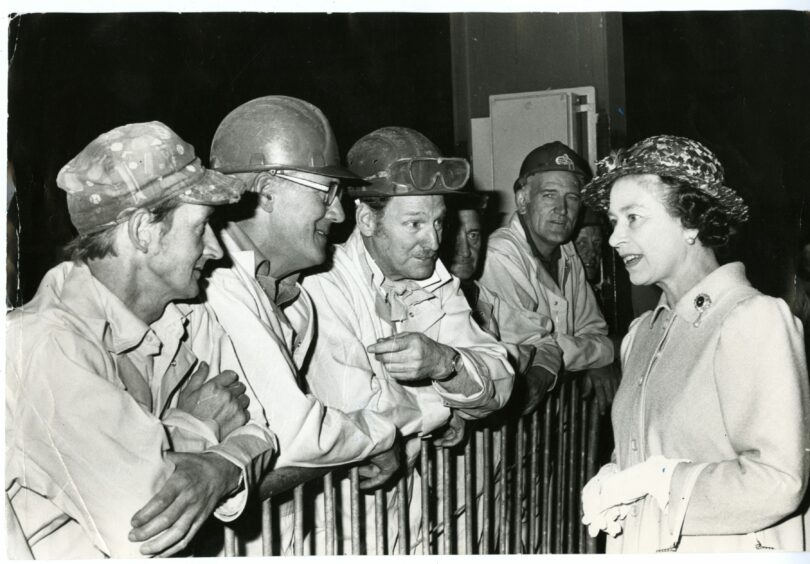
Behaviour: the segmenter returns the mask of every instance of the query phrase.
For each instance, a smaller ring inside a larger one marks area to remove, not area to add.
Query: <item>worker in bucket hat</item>
[[[172,302],[197,297],[202,268],[223,254],[207,222],[215,206],[239,200],[243,185],[202,167],[191,146],[164,124],[152,122],[121,126],[96,138],[61,170],[56,182],[66,193],[71,219],[79,234],[68,247],[73,259],[48,271],[34,299],[8,315],[7,442],[6,492],[33,557],[50,559],[171,555],[184,548],[211,513],[227,521],[240,515],[249,488],[256,478],[255,466],[274,452],[274,440],[260,411],[250,408],[252,394],[235,371],[226,370],[227,355],[201,362],[195,352],[226,338],[220,327],[200,316],[201,308]]]

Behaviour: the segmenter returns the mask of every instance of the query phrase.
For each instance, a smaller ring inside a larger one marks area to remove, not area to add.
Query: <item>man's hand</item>
[[[517,377],[512,395],[516,406],[520,410],[521,416],[527,415],[537,409],[555,380],[555,375],[551,372],[539,366],[531,366],[526,373]]]
[[[237,374],[229,370],[224,371],[215,377],[207,381],[209,369],[207,363],[201,362],[179,394],[177,408],[190,414],[200,419],[212,419],[219,425],[219,440],[223,440],[234,430],[244,425],[249,419],[249,414],[247,410],[250,400],[245,394],[246,388],[245,384],[239,382]]]
[[[168,452],[168,459],[175,464],[175,469],[158,493],[134,515],[131,521],[133,528],[128,535],[131,542],[147,541],[139,548],[142,555],[169,556],[185,548],[203,523],[213,512],[222,499],[233,493],[237,489],[241,473],[238,467],[218,455],[212,453],[194,454]]]
[[[452,415],[441,435],[435,438],[434,443],[437,447],[451,448],[461,443],[464,439],[466,422],[458,415],[457,411],[453,410]]]
[[[381,339],[367,348],[367,352],[374,354],[378,361],[383,364],[392,377],[402,381],[417,381],[427,379],[439,379],[447,375],[456,353],[451,347],[439,343],[420,333],[407,332]]]
[[[612,364],[601,368],[590,369],[585,373],[584,378],[583,397],[587,397],[594,394],[600,414],[604,415],[608,412],[614,396],[619,386],[619,378]]]
[[[401,458],[399,445],[395,442],[391,448],[370,458],[366,463],[358,467],[359,474],[362,479],[359,484],[361,490],[370,490],[375,489],[385,484],[392,475],[396,472],[399,467],[401,462]]]

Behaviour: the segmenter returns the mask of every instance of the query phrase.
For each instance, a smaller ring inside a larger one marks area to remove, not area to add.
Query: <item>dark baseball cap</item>
[[[572,172],[578,175],[584,183],[589,182],[592,176],[590,169],[586,161],[574,151],[564,144],[558,141],[554,141],[540,146],[531,151],[524,159],[521,165],[519,176],[514,185],[515,192],[522,187],[522,182],[531,175],[541,172],[552,171],[563,171]]]

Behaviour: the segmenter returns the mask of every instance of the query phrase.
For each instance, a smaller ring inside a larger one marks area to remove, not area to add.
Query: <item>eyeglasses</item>
[[[455,190],[462,188],[469,181],[470,167],[468,160],[461,158],[448,158],[416,157],[398,159],[393,162],[384,170],[364,180],[371,180],[375,178],[388,178],[392,183],[412,187],[418,190],[425,191],[432,189],[439,178],[446,189]]]
[[[335,199],[339,199],[342,194],[342,188],[339,181],[334,180],[326,184],[320,183],[304,178],[287,174],[282,170],[272,169],[267,171],[272,175],[281,178],[299,185],[307,187],[316,190],[325,194],[324,199],[324,203],[326,207],[331,206]]]

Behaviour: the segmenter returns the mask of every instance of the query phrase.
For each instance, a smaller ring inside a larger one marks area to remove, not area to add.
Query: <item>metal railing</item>
[[[483,421],[473,426],[464,443],[452,449],[436,447],[430,438],[423,438],[415,467],[392,486],[367,494],[360,491],[358,469],[337,469],[316,480],[295,487],[293,491],[263,501],[252,513],[223,528],[224,555],[385,554],[473,554],[594,553],[597,547],[580,522],[580,491],[597,469],[601,421],[593,398],[581,398],[579,381],[569,377],[551,394],[537,411],[520,419]],[[422,490],[419,499],[409,499],[410,487]],[[422,515],[417,524],[410,521],[415,508]],[[249,533],[240,521],[252,520]],[[257,534],[255,522],[261,523]]]

